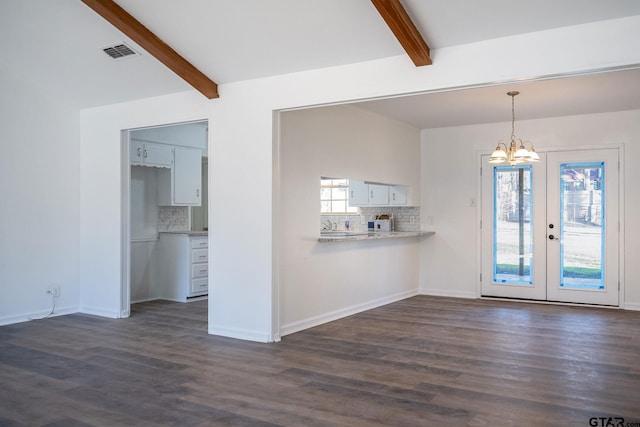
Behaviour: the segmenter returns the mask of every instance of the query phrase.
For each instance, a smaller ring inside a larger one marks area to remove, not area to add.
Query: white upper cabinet
[[[394,206],[399,205],[407,205],[407,187],[400,185],[389,186],[390,193],[389,196],[389,204]]]
[[[353,180],[349,180],[349,206],[355,206],[360,207],[365,206],[400,206],[407,205],[408,199],[408,186],[402,185],[394,185],[367,183],[366,181]]]
[[[355,207],[360,206],[369,206],[369,185],[363,181],[353,180],[349,180],[349,206]]]
[[[134,165],[150,166],[155,167],[163,167],[170,168],[173,163],[173,156],[172,147],[167,145],[151,143],[144,143],[140,141],[132,140],[130,144],[130,163]]]
[[[139,165],[143,163],[143,154],[144,146],[143,142],[131,140],[130,145],[130,163],[135,165]]]
[[[181,147],[173,147],[174,160],[173,167],[167,170],[162,170],[158,172],[158,206],[201,206],[201,170],[202,166],[200,149]]]
[[[389,205],[389,186],[380,184],[369,184],[369,206],[385,206]]]
[[[173,182],[174,188],[174,195],[173,199],[174,205],[180,205],[201,206],[201,188],[202,176],[201,167],[202,157],[200,149],[196,149],[176,147],[174,150],[174,178]]]

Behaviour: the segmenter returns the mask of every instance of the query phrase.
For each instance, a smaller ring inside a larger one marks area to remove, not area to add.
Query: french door
[[[482,237],[481,292],[483,296],[491,296],[618,306],[619,302],[619,276],[618,257],[619,221],[618,202],[619,174],[617,149],[599,149],[550,152],[542,155],[540,163],[512,166],[496,166],[488,164],[488,156],[482,156]]]

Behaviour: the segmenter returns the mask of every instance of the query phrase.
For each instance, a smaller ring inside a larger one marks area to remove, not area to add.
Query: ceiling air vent
[[[138,52],[134,51],[131,47],[124,43],[121,43],[116,45],[110,46],[103,48],[103,51],[113,59],[121,59],[126,58],[132,56],[136,56],[140,55]]]

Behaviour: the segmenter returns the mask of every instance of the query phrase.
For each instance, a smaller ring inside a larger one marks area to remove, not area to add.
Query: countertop
[[[324,234],[324,233],[317,239],[321,243],[328,243],[339,242],[356,241],[375,240],[401,238],[424,236],[429,236],[436,233],[432,231],[423,231],[403,232],[399,231],[389,232],[367,232],[364,231],[360,232],[331,232]]]
[[[165,231],[158,233],[161,234],[183,234],[191,236],[208,236],[208,231]]]

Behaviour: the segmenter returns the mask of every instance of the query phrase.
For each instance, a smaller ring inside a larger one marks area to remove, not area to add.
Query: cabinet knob
[[[148,156],[148,152],[145,148],[144,153],[144,158],[147,158]]]
[[[139,146],[137,149],[137,156],[140,157],[141,155],[141,149]]]
[[[200,197],[200,191],[198,188],[196,191],[196,196],[199,197]]]

